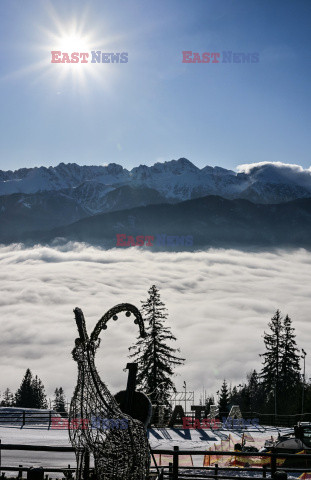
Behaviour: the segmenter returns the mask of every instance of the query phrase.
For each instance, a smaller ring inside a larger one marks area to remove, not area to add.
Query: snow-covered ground
[[[7,427],[0,426],[0,439],[2,444],[46,445],[53,446],[70,446],[67,430],[48,430],[46,426],[29,428]],[[75,457],[74,453],[68,452],[48,452],[26,451],[1,450],[1,466],[15,466],[22,465],[26,467],[31,466],[56,467],[65,468],[70,465],[75,468]],[[49,475],[59,478],[64,476],[60,474]],[[10,477],[10,471],[5,474]],[[16,472],[12,472],[12,476]]]
[[[207,451],[210,447],[213,449],[215,445],[220,445],[230,438],[232,444],[241,442],[242,432],[237,430],[220,430],[218,431],[206,430],[158,428],[148,430],[149,439],[152,449],[166,449],[173,450],[174,445],[183,450],[194,450]],[[15,426],[0,426],[0,439],[2,444],[48,445],[51,446],[70,446],[67,430],[49,429],[45,426],[39,426],[28,428],[19,428]],[[62,467],[66,468],[70,464],[73,468],[75,465],[75,457],[73,453],[69,452],[42,452],[1,450],[1,464],[4,466],[15,466],[20,465],[27,466]],[[279,430],[282,433],[288,432],[289,429],[261,428],[244,430],[253,440],[246,443],[260,448],[264,446],[265,440],[270,440],[272,435],[276,439]],[[193,456],[193,460],[194,466],[203,466],[204,453],[198,456]]]

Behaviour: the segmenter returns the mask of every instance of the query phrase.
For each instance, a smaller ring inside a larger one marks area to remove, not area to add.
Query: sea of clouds
[[[171,327],[186,363],[176,370],[175,383],[180,390],[185,379],[188,389],[197,392],[196,401],[204,385],[208,393],[215,393],[225,378],[234,384],[241,383],[252,369],[260,369],[260,354],[264,351],[263,334],[268,322],[277,308],[291,316],[296,329],[298,346],[308,350],[311,339],[310,304],[311,254],[303,249],[290,251],[258,252],[212,249],[200,252],[156,253],[137,248],[104,250],[79,243],[69,243],[62,246],[48,247],[39,245],[29,249],[21,245],[0,246],[1,291],[0,306],[1,324],[0,347],[0,392],[9,387],[15,392],[28,366],[42,380],[50,397],[57,386],[63,386],[69,399],[76,383],[76,365],[70,356],[77,333],[73,312],[74,307],[79,306],[85,314],[88,332],[91,332],[99,318],[113,305],[129,301],[140,308],[140,302],[148,297],[147,291],[152,284],[157,285],[169,314],[167,325]],[[128,348],[138,336],[138,327],[122,313],[117,322],[110,321],[107,330],[101,333],[101,345],[96,357],[99,373],[113,393],[126,387],[127,373],[123,371],[128,361]]]

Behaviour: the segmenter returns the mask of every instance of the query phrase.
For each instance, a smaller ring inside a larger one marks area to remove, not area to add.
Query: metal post
[[[274,424],[275,424],[274,426],[278,425],[277,424],[276,418],[277,414],[277,385],[275,381],[274,388],[274,392],[275,408],[275,415]]]
[[[277,454],[273,453],[272,453],[270,459],[271,474],[271,478],[274,478],[277,468],[276,455]],[[274,452],[274,448],[273,451]]]
[[[172,475],[173,465],[170,461],[169,463],[169,480],[172,480]]]
[[[84,455],[84,463],[83,476],[83,480],[88,480],[89,478],[89,470],[90,458],[89,451],[87,450],[85,450]]]
[[[49,423],[48,427],[49,431],[51,427],[51,417],[52,419],[51,414],[51,409],[49,412]]]
[[[187,407],[187,392],[186,387],[186,383],[184,380],[184,384],[183,386],[185,390],[185,412],[184,412],[186,415]]]
[[[305,383],[305,359],[307,354],[306,353],[304,350],[303,348],[302,351],[303,355],[300,357],[303,358],[304,364],[303,377],[303,381],[302,398],[302,402],[301,413],[303,416],[304,405],[304,401]],[[302,418],[301,419],[302,421]]]
[[[179,448],[178,446],[174,446],[173,459],[173,480],[178,480],[179,459],[179,458],[178,451],[179,453]]]
[[[215,475],[214,473],[215,476],[215,480],[218,476],[218,464],[215,464],[214,470],[215,468]]]

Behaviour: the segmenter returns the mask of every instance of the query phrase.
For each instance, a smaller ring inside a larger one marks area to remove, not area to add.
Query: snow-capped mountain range
[[[276,163],[251,164],[243,167],[238,173],[219,167],[207,166],[201,169],[197,167],[184,157],[179,159],[161,163],[157,163],[152,166],[141,165],[129,171],[121,166],[113,163],[106,166],[80,166],[76,164],[67,164],[61,163],[55,167],[24,168],[14,171],[0,171],[0,195],[7,195],[15,193],[22,193],[31,194],[47,191],[61,191],[70,197],[78,197],[88,208],[90,201],[95,203],[89,208],[95,213],[102,212],[101,201],[109,192],[126,185],[135,188],[145,188],[156,190],[163,198],[173,201],[181,201],[208,195],[219,195],[229,199],[238,198],[245,198],[260,203],[276,203],[311,196],[311,171],[296,166]],[[98,205],[94,202],[94,198],[98,200]],[[79,194],[73,191],[78,188]]]
[[[83,166],[61,163],[55,167],[24,168],[14,171],[0,171],[0,227],[5,229],[8,234],[39,229],[46,230],[63,225],[67,225],[80,219],[91,215],[162,203],[177,203],[210,195],[216,195],[231,200],[240,198],[263,204],[281,203],[301,198],[311,197],[311,170],[305,170],[298,166],[279,163],[264,163],[239,166],[237,172],[219,167],[207,166],[201,169],[184,158],[161,163],[156,163],[152,166],[141,165],[130,170],[113,163],[106,166]]]

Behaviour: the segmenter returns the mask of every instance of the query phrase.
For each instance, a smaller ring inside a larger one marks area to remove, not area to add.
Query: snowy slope
[[[106,185],[121,185],[128,182],[129,176],[129,172],[121,166],[112,163],[107,166],[80,166],[76,164],[68,164],[60,163],[57,167],[43,167],[27,169],[22,169],[15,171],[0,171],[0,194],[5,195],[15,193],[35,193],[43,191],[59,190],[76,187],[85,182],[90,181]]]

